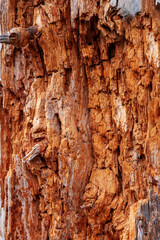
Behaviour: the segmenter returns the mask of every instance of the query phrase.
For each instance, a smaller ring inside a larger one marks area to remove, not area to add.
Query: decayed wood
[[[160,64],[159,53],[159,8],[158,1],[98,1],[93,0],[85,1],[71,0],[73,1],[10,0],[6,1],[1,0],[1,34],[5,34],[11,29],[18,29],[18,37],[26,36],[17,44],[4,44],[10,41],[9,34],[0,38],[4,42],[1,46],[0,115],[1,144],[0,167],[0,232],[0,239],[34,239],[75,240],[130,239],[159,239],[159,193],[160,123],[160,91],[159,68]]]

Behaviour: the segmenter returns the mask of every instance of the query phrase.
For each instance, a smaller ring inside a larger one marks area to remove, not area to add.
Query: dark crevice
[[[87,33],[86,34],[86,39],[85,37],[86,42],[88,45],[89,46],[90,46],[94,45],[94,49],[95,47],[97,50],[97,42],[100,35],[100,32],[97,27],[98,23],[98,18],[99,17],[95,16],[91,18],[90,22],[86,22],[83,20],[82,19],[80,23],[82,27],[84,25],[86,25],[88,29]]]
[[[36,202],[38,200],[39,202],[40,198],[40,194],[36,194],[35,196]]]
[[[55,172],[55,174],[59,175],[59,171],[58,168]],[[58,166],[57,165],[57,167],[58,167]]]
[[[97,7],[100,7],[100,2],[97,2]]]
[[[113,58],[115,55],[115,50],[116,44],[115,43],[111,43],[110,45],[109,43],[108,50],[108,55],[110,61],[112,57]]]
[[[24,119],[24,117],[23,110],[20,110],[19,117],[19,123],[21,123]]]
[[[37,47],[39,52],[42,65],[44,74],[43,74],[45,78],[46,76],[46,80],[48,80],[48,74],[46,70],[46,66],[44,62],[44,53],[42,48],[39,44],[38,39],[36,39]]]
[[[110,31],[110,28],[108,27],[104,24],[102,24],[102,27],[109,31]]]
[[[128,205],[128,201],[127,200],[124,206],[124,209],[126,209]]]
[[[100,169],[106,169],[106,167],[104,166]]]
[[[56,113],[55,116],[58,128],[59,128],[59,135],[61,135],[62,128],[61,127],[61,121],[58,113]]]
[[[121,80],[121,69],[120,68],[116,70],[116,76],[117,80]]]
[[[20,25],[16,23],[17,17],[17,15],[18,9],[16,5],[15,10],[15,23],[18,27]]]
[[[118,158],[120,155],[120,150],[119,145],[117,151],[117,155],[118,169],[118,173],[119,187],[119,192],[122,192],[123,181],[122,176],[122,168],[119,163]]]
[[[41,79],[45,77],[40,75],[35,78],[41,78]]]
[[[46,164],[45,158],[43,157],[41,157],[41,161],[45,164]]]
[[[99,65],[104,62],[108,62],[108,60],[102,60],[98,62],[98,63],[90,65],[90,67],[94,67]]]
[[[116,0],[116,8],[118,5],[118,0]]]
[[[70,68],[65,70],[67,71],[66,72],[64,85],[64,89],[65,95],[69,90],[69,88],[72,74],[72,69]]]
[[[143,154],[141,154],[139,158],[142,162],[143,161],[145,160],[145,155]]]
[[[148,87],[149,91],[149,96],[151,100],[151,93],[153,89],[152,88],[152,83],[151,81]]]

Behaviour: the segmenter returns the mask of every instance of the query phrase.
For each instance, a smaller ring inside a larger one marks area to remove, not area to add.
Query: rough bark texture
[[[160,174],[160,69],[160,24],[159,19],[160,15],[159,2],[147,0],[143,2],[141,12],[133,17],[129,7],[129,13],[124,13],[122,7],[120,15],[117,11],[117,1],[75,0],[28,0],[1,0],[1,28],[2,33],[16,26],[29,27],[36,24],[42,28],[42,34],[38,40],[33,40],[25,48],[16,48],[10,45],[1,45],[1,54],[0,121],[1,138],[0,173],[0,239],[52,240],[133,240],[160,239]]]

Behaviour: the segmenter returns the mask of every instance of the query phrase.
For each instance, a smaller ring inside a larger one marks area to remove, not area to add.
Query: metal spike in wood
[[[39,30],[38,26],[35,25],[28,28],[24,28],[20,27],[9,29],[11,30],[3,35],[0,35],[0,43],[11,44],[18,48],[26,46],[30,41],[36,38],[40,37],[41,33]]]

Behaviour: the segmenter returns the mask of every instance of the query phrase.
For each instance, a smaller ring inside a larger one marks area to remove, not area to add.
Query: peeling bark
[[[1,0],[1,32],[4,33],[14,27],[21,27],[26,28],[36,25],[41,29],[42,33],[38,39],[33,39],[24,47],[17,48],[12,45],[1,45],[0,116],[0,131],[1,135],[0,146],[0,239],[69,240],[95,240],[160,239],[159,227],[160,217],[160,177],[159,173],[160,143],[160,89],[159,68],[160,64],[159,49],[159,1],[122,1],[95,1],[91,0],[85,1],[77,0],[67,1],[31,0],[27,1],[23,0]]]

